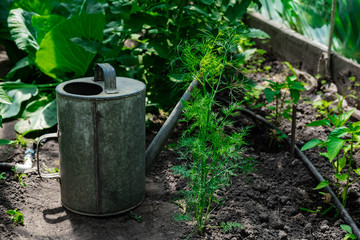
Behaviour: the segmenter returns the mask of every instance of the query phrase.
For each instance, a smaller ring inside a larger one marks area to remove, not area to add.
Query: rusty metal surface
[[[116,77],[116,83],[118,92],[109,94],[105,92],[105,81],[93,81],[93,78],[85,78],[69,81],[61,84],[56,88],[58,109],[60,156],[61,194],[62,204],[71,211],[92,216],[103,216],[121,213],[139,205],[143,200],[145,189],[145,84],[132,79]],[[96,88],[88,90],[94,95],[87,95],[88,91],[70,87],[75,83],[85,83],[85,87]],[[103,90],[99,93],[98,85]]]

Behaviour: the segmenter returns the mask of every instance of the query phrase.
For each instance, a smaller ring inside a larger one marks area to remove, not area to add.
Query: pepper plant
[[[326,148],[326,151],[319,154],[325,156],[331,163],[334,169],[334,176],[336,180],[336,192],[339,199],[341,193],[342,203],[345,208],[347,201],[348,190],[353,183],[360,179],[360,168],[353,168],[354,158],[353,158],[355,149],[359,148],[360,136],[360,122],[350,123],[349,119],[355,110],[352,110],[338,115],[328,115],[328,118],[309,123],[307,126],[328,126],[333,129],[325,141],[318,139],[312,139],[303,146],[301,150],[303,151],[317,146]],[[315,189],[317,190],[325,187],[329,185],[329,181],[325,180],[318,185]]]
[[[305,90],[303,83],[299,82],[297,75],[291,64],[288,61],[283,63],[288,66],[289,70],[292,72],[293,76],[286,76],[286,81],[281,83],[268,80],[265,81],[269,82],[269,87],[264,89],[264,94],[268,103],[275,101],[275,106],[267,106],[272,112],[269,117],[273,122],[276,127],[278,127],[280,122],[281,118],[291,119],[291,106],[296,105],[300,98],[300,92]],[[291,96],[289,101],[288,96]]]

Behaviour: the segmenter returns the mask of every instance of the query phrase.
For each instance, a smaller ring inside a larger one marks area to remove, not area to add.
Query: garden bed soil
[[[340,224],[346,224],[341,218],[334,218],[335,210],[323,215],[300,210],[300,208],[316,209],[320,206],[324,209],[328,206],[317,191],[312,190],[317,185],[317,181],[298,157],[292,159],[288,151],[289,147],[283,143],[279,143],[280,147],[268,148],[271,131],[267,130],[263,124],[256,125],[252,119],[242,114],[235,119],[234,130],[244,126],[255,125],[250,131],[247,138],[249,145],[245,156],[252,157],[257,163],[252,171],[234,176],[230,186],[219,191],[218,195],[224,198],[225,204],[218,206],[211,216],[210,225],[216,225],[229,221],[242,223],[243,228],[224,233],[218,228],[207,228],[202,237],[195,233],[191,239],[258,239],[342,239],[346,233],[340,229]],[[160,155],[146,176],[146,196],[144,202],[132,212],[137,216],[141,216],[143,221],[139,222],[129,212],[116,216],[98,218],[79,215],[66,210],[61,204],[59,181],[52,179],[41,179],[35,171],[28,173],[24,180],[26,187],[21,186],[13,177],[12,173],[7,173],[7,179],[0,183],[0,239],[145,239],[149,240],[170,239],[184,239],[192,232],[193,222],[178,222],[173,219],[174,214],[181,213],[182,209],[173,201],[178,197],[177,192],[185,187],[185,181],[179,177],[172,174],[171,167],[181,163],[176,152],[172,147],[180,134],[182,126],[178,125],[169,139],[169,144]],[[297,140],[300,144],[314,138],[324,138],[330,129],[305,127],[306,124],[316,119],[316,112],[309,103],[302,102],[298,107]],[[49,167],[57,166],[59,160],[57,140],[50,140],[45,143],[41,152],[41,159]],[[305,153],[325,178],[332,180],[332,169],[329,162],[318,154],[318,148]],[[360,212],[359,184],[354,184],[350,191],[348,209],[356,223],[360,223]],[[1,146],[0,161],[17,162],[22,160],[25,151],[21,147]],[[152,123],[147,133],[147,145],[165,121],[165,116],[153,115]],[[7,210],[16,208],[23,213],[25,221],[24,225],[14,226],[7,214]],[[270,77],[282,71],[281,63],[275,61],[266,63],[272,66]],[[255,79],[266,78],[266,73],[255,73],[248,75]],[[281,127],[286,133],[290,133],[290,123],[283,121]]]

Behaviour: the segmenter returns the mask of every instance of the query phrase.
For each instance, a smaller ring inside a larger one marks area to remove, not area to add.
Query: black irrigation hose
[[[360,239],[360,231],[356,224],[352,218],[343,206],[341,202],[339,200],[336,195],[329,186],[326,186],[325,188],[327,192],[331,195],[332,201],[339,211],[341,216],[343,217],[346,222],[352,229],[354,235],[359,239]],[[319,182],[321,182],[325,180],[323,177],[312,163],[295,144],[295,149],[301,159],[304,163],[310,170]],[[264,118],[247,109],[243,108],[245,109],[241,109],[241,111],[260,121],[264,123],[271,128],[281,132],[276,126],[269,122]],[[220,98],[221,101],[226,101],[227,103],[231,103],[228,100]],[[285,138],[290,145],[290,139],[286,136]]]
[[[146,150],[145,155],[146,171],[148,171],[152,165],[155,159],[160,153],[165,145],[167,140],[172,132],[177,123],[180,116],[181,116],[183,105],[183,101],[188,101],[191,97],[191,92],[197,87],[199,83],[197,80],[193,80],[173,110],[170,115],[152,141],[150,145]]]

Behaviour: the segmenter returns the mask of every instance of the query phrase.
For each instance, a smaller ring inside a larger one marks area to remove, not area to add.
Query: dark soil
[[[254,122],[251,118],[241,115],[236,120],[235,127],[254,125],[248,136],[249,147],[245,155],[255,158],[257,163],[252,172],[242,173],[232,179],[231,186],[219,192],[225,198],[225,204],[218,207],[212,214],[210,224],[215,226],[227,221],[240,222],[245,228],[225,233],[216,228],[208,228],[203,236],[193,235],[193,239],[342,239],[346,234],[339,226],[345,223],[341,218],[334,218],[335,210],[323,215],[300,210],[300,208],[316,209],[321,206],[325,210],[328,206],[318,192],[313,189],[318,183],[301,160],[296,157],[292,160],[286,144],[280,143],[268,148],[271,131],[261,124]],[[146,197],[143,203],[132,212],[142,217],[142,222],[138,222],[130,213],[105,218],[87,217],[70,212],[61,205],[60,189],[58,179],[40,179],[36,171],[29,172],[24,179],[26,187],[21,186],[13,177],[13,173],[7,173],[7,180],[0,182],[0,239],[151,239],[184,239],[192,232],[193,222],[178,222],[173,219],[173,215],[182,211],[173,201],[177,196],[177,191],[185,187],[185,181],[171,173],[170,167],[180,164],[176,151],[169,145],[159,156],[146,178]],[[306,124],[316,119],[316,112],[309,103],[301,103],[298,107],[297,141],[301,144],[313,138],[324,138],[330,129],[305,127]],[[58,167],[58,144],[54,139],[45,143],[41,152],[41,160],[49,167]],[[318,154],[318,149],[306,151],[308,157],[326,179],[332,180],[332,169],[329,162]],[[349,194],[348,210],[358,224],[360,214],[359,185],[355,183]],[[6,146],[1,148],[0,161],[15,162],[22,160],[25,150],[19,147]],[[147,143],[149,143],[160,127],[166,117],[154,114],[147,136]],[[23,213],[25,220],[24,225],[14,226],[7,214],[7,210],[16,208]],[[267,63],[272,65],[271,76],[281,71],[282,65],[274,61]],[[169,143],[175,142],[181,131],[180,124],[171,136]],[[290,123],[283,121],[280,127],[289,135]],[[248,75],[255,79],[261,79],[267,76],[264,72]]]

